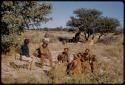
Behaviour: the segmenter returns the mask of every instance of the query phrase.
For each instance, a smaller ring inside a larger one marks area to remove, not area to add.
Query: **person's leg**
[[[34,64],[34,61],[35,57],[33,56],[32,55],[29,59],[30,64],[29,65],[29,69],[31,70]]]
[[[21,60],[28,61],[29,65],[28,63],[28,69],[31,69],[31,67],[33,60],[31,57],[21,56]]]
[[[30,60],[29,57],[23,56],[21,56],[21,60],[28,61]]]

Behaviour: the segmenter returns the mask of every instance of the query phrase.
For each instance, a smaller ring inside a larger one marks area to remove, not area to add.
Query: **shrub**
[[[11,48],[9,47],[18,46],[16,45],[20,46],[22,44],[23,40],[23,36],[18,35],[14,34],[9,34],[11,35],[3,35],[2,38],[1,42],[2,46],[1,44],[2,50],[3,53],[5,50]]]

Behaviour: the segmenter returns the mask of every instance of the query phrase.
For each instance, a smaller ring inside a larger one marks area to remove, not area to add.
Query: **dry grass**
[[[102,43],[97,43],[93,45],[89,45],[89,41],[88,43],[68,43],[65,45],[64,45],[60,42],[59,42],[57,38],[60,36],[64,37],[68,37],[70,38],[74,36],[74,35],[75,34],[62,31],[51,31],[50,34],[50,42],[49,47],[52,53],[54,58],[59,54],[59,52],[63,51],[63,48],[68,47],[69,47],[70,51],[70,56],[72,60],[72,54],[79,53],[77,52],[82,52],[87,48],[89,48],[94,55],[95,53],[97,57],[96,68],[94,71],[94,73],[85,73],[75,76],[77,77],[72,77],[70,78],[66,76],[65,71],[66,68],[65,65],[61,64],[56,64],[55,69],[51,69],[48,75],[48,76],[42,71],[44,70],[40,68],[36,66],[35,65],[35,69],[30,71],[31,70],[23,69],[14,69],[10,67],[9,62],[15,61],[15,55],[14,51],[13,51],[7,56],[2,55],[2,82],[5,83],[34,83],[38,84],[42,83],[46,84],[51,83],[58,84],[65,83],[70,84],[68,83],[79,84],[100,84],[102,83],[107,84],[123,83],[123,35],[115,35],[116,38],[118,38],[118,40],[110,45],[105,45]],[[31,53],[37,48],[39,47],[41,43],[41,39],[42,39],[45,32],[46,31],[26,31],[23,36],[31,39],[30,49]],[[17,53],[16,55],[19,56]],[[19,61],[17,60],[16,60],[17,62]]]

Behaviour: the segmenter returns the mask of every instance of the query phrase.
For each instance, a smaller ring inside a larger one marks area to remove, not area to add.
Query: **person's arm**
[[[51,53],[49,49],[47,49],[47,53],[46,56],[50,58],[52,57]]]
[[[44,53],[42,47],[40,47],[40,51],[41,55],[46,56],[46,53]]]
[[[37,49],[33,52],[33,56],[37,57],[39,55],[38,51],[39,53],[39,49]]]
[[[32,51],[30,47],[31,46],[27,46],[27,54],[29,57],[33,57],[32,53],[33,54],[32,52],[31,54]]]
[[[22,55],[23,54],[22,49],[23,51],[23,46],[21,46],[20,51],[20,55]]]
[[[70,54],[68,52],[67,56],[68,54],[67,58],[68,56],[68,62],[70,62]]]

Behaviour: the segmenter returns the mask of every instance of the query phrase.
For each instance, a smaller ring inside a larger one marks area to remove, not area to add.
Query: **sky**
[[[96,9],[102,12],[102,16],[105,16],[115,18],[119,20],[121,25],[121,27],[123,27],[124,19],[124,6],[123,2],[117,1],[118,2],[114,1],[116,2],[111,1],[113,2],[106,1],[108,2],[104,1],[93,1],[95,2],[89,1],[90,2],[84,1],[65,1],[67,2],[61,1],[63,2],[59,1],[56,1],[52,2],[53,1],[47,3],[51,3],[53,6],[52,13],[48,15],[54,19],[50,21],[45,24],[46,23],[41,24],[40,28],[49,27],[47,28],[62,27],[60,26],[65,27],[67,27],[66,24],[68,20],[69,20],[71,16],[76,16],[73,13],[73,11],[79,8],[85,8]]]

